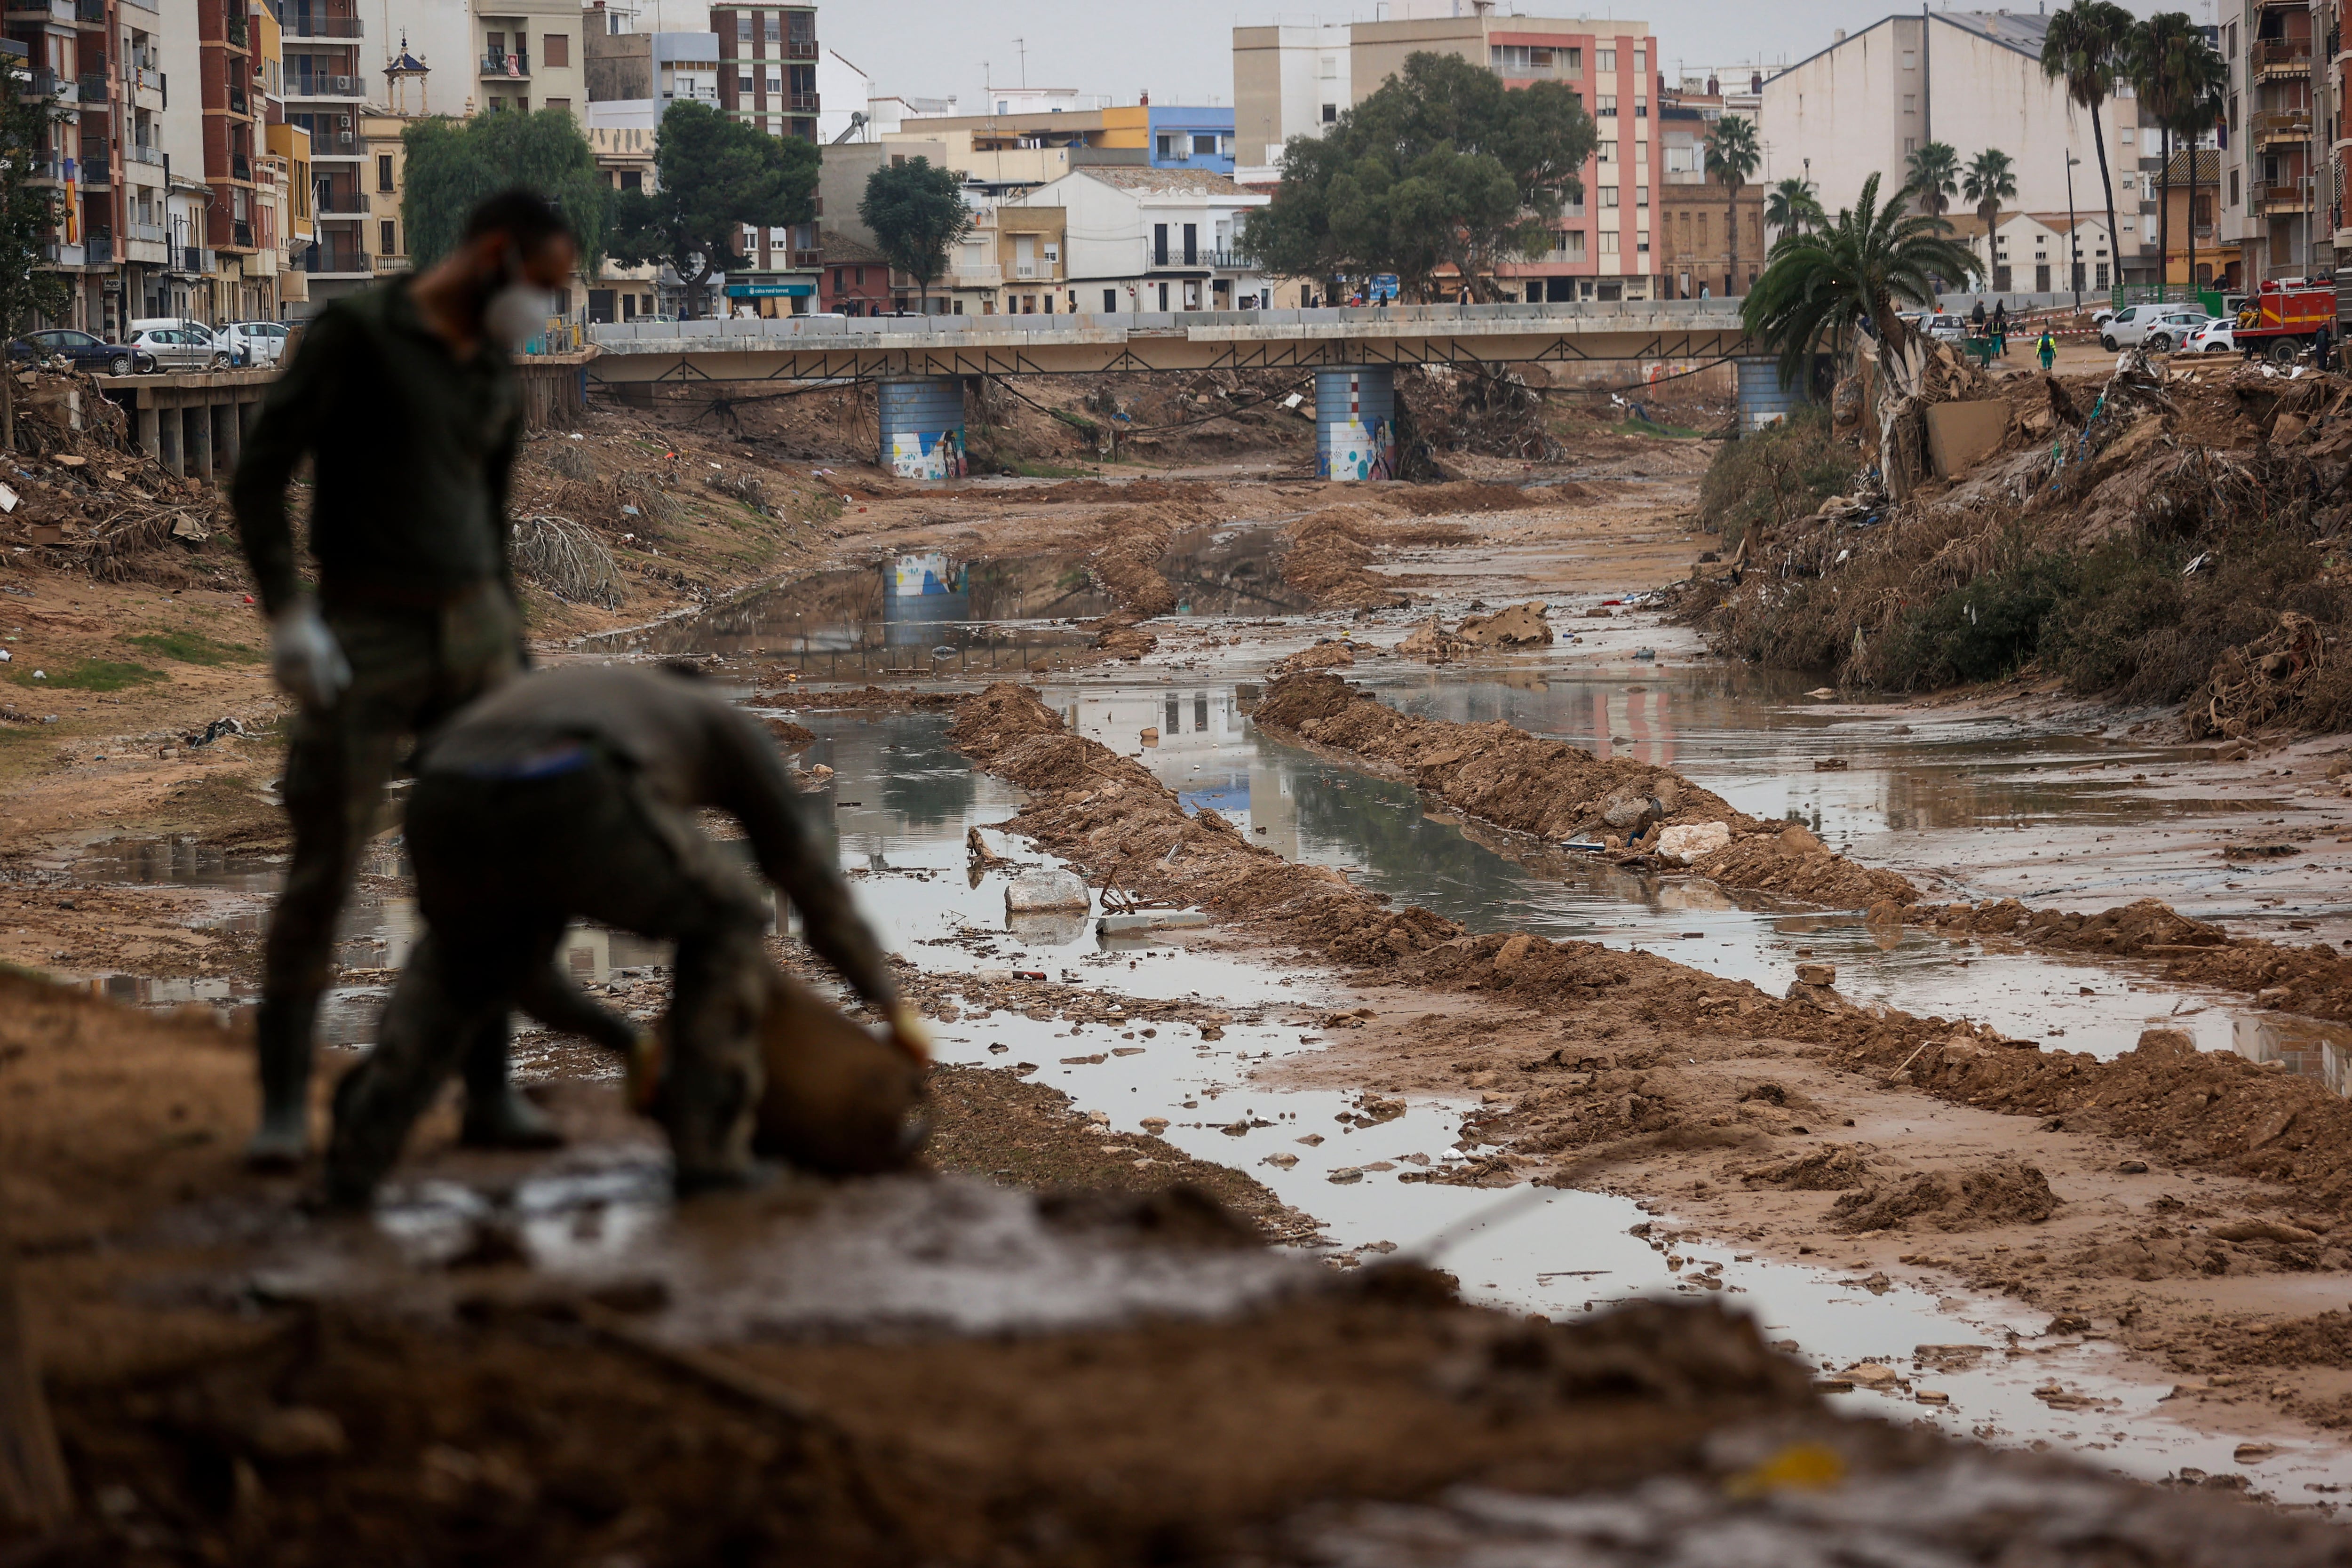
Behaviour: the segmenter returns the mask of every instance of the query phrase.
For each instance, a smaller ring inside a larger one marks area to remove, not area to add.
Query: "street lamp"
[[[2070,285],[2074,293],[2075,310],[2078,314],[2081,309],[2081,288],[2082,275],[2078,228],[2072,184],[2072,169],[2083,161],[2069,151],[2066,157],[2066,183],[2069,212]]]

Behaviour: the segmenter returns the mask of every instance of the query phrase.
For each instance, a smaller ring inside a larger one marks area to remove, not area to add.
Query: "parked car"
[[[1946,312],[1926,317],[1919,324],[1922,331],[1933,341],[1957,343],[1964,341],[1971,334],[1967,318],[1958,314]]]
[[[2181,352],[2201,353],[2227,353],[2236,352],[2234,319],[2225,317],[2212,319],[2190,333],[2181,343]]]
[[[67,328],[33,331],[7,345],[12,361],[38,361],[64,355],[76,368],[100,374],[121,375],[156,369],[154,357],[131,345],[109,342],[85,331]]]
[[[131,345],[150,354],[161,370],[203,370],[224,367],[228,363],[228,351],[215,343],[208,332],[200,327],[152,327],[134,333]]]
[[[2100,343],[2108,353],[2126,347],[2139,346],[2157,353],[2168,353],[2177,346],[2192,331],[2210,319],[2200,304],[2172,302],[2128,305],[2102,324]]]
[[[152,330],[188,330],[209,341],[215,336],[212,327],[202,321],[184,318],[148,318],[132,320],[127,324],[131,334]]]
[[[266,367],[277,364],[284,353],[290,331],[287,325],[274,321],[230,322],[217,336],[217,341],[225,342],[233,366],[250,367]]]

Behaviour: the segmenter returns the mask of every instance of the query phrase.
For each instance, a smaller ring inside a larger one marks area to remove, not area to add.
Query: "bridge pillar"
[[[880,464],[900,478],[919,479],[959,479],[966,476],[963,391],[960,377],[926,376],[887,379],[877,384]]]
[[[1316,376],[1317,477],[1335,480],[1393,479],[1398,471],[1392,369],[1383,365],[1357,365],[1317,370]]]
[[[1740,356],[1734,361],[1737,386],[1737,427],[1741,435],[1751,434],[1784,419],[1806,401],[1806,390],[1802,384],[1783,388],[1780,380],[1778,356]]]

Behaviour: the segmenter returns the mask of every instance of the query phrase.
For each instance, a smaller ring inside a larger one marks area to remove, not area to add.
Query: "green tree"
[[[1904,304],[1933,306],[1939,279],[1963,279],[1979,271],[1976,258],[1951,237],[1951,226],[1940,216],[1908,210],[1920,194],[1906,186],[1880,203],[1877,174],[1864,182],[1858,204],[1816,232],[1784,238],[1743,307],[1742,322],[1748,336],[1780,354],[1782,384],[1793,384],[1807,377],[1812,355],[1825,343],[1842,344],[1847,329],[1866,324],[1878,339],[1880,374],[1876,379],[1882,469],[1895,500],[1905,500],[1917,473],[1921,420],[1910,418],[1926,388],[1924,342],[1897,312]]]
[[[1811,183],[1803,178],[1792,175],[1778,182],[1768,191],[1765,200],[1765,221],[1782,237],[1818,226],[1826,221],[1826,215]]]
[[[1706,174],[1725,185],[1727,201],[1726,226],[1729,265],[1725,291],[1727,296],[1738,293],[1738,195],[1741,187],[1752,177],[1762,159],[1754,124],[1741,116],[1726,114],[1716,121],[1704,143]]]
[[[2016,198],[2017,187],[2010,155],[1997,149],[1985,149],[1969,161],[1961,177],[1961,194],[1973,206],[1986,230],[1986,263],[1990,267],[1995,249],[1993,234],[2003,203]]]
[[[614,208],[612,253],[625,265],[670,264],[697,295],[706,281],[737,256],[740,229],[794,226],[814,220],[819,154],[814,143],[800,137],[778,137],[730,118],[707,103],[677,100],[665,112],[656,132],[654,191],[620,193]]]
[[[1948,211],[1950,201],[1959,195],[1959,155],[1954,147],[1939,141],[1932,141],[1910,152],[1906,158],[1906,187],[1914,191],[1924,210],[1940,216]]]
[[[1499,299],[1496,268],[1549,250],[1570,201],[1582,193],[1580,173],[1596,145],[1596,130],[1578,94],[1565,83],[1545,82],[1511,89],[1484,66],[1443,54],[1409,55],[1402,70],[1339,118],[1323,137],[1297,135],[1285,146],[1283,179],[1272,204],[1247,217],[1238,246],[1255,261],[1276,273],[1333,279],[1393,272],[1406,294],[1427,299],[1440,272],[1448,268],[1481,299]]]
[[[2074,0],[2074,4],[2051,15],[2040,63],[2046,79],[2064,81],[2068,101],[2089,111],[2104,194],[2109,251],[2116,262],[2111,282],[2119,281],[2122,256],[2111,174],[2099,111],[2114,93],[2137,25],[2130,13],[2114,0]]]
[[[2168,282],[2170,195],[2175,132],[2185,136],[2192,151],[2189,285],[2194,293],[2194,148],[2197,136],[2219,118],[2214,111],[2226,81],[2226,65],[2186,13],[2158,13],[2135,26],[2126,47],[2126,79],[2131,82],[2144,115],[2156,121],[2164,136],[2159,205],[2159,295]]]
[[[877,245],[892,267],[917,279],[924,313],[928,314],[928,288],[946,269],[950,248],[974,226],[971,214],[962,196],[962,177],[951,168],[932,165],[919,154],[904,162],[877,166],[869,176],[856,211],[860,219],[875,234]]]
[[[456,248],[468,216],[480,200],[518,184],[539,192],[562,211],[580,250],[582,275],[592,277],[608,247],[610,192],[577,121],[565,110],[550,109],[526,113],[509,111],[478,115],[463,121],[439,116],[416,120],[403,131],[405,162],[402,216],[412,262],[420,271]]]
[[[0,342],[31,328],[40,318],[60,318],[68,307],[69,294],[61,274],[39,270],[63,215],[61,193],[53,187],[30,184],[36,166],[49,155],[51,129],[61,117],[50,100],[30,93],[21,68],[11,64],[0,69]],[[0,449],[15,449],[14,375],[0,365]]]

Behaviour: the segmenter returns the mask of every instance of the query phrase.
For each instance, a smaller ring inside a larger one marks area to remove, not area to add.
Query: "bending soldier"
[[[892,1039],[911,1058],[926,1059],[929,1047],[919,1017],[899,1001],[880,946],[857,913],[834,858],[803,822],[779,753],[756,721],[691,679],[662,671],[579,668],[530,676],[496,690],[456,717],[424,750],[407,817],[407,838],[425,929],[388,1004],[376,1048],[338,1085],[327,1182],[331,1202],[363,1205],[469,1039],[517,1004],[543,1014],[573,1004],[548,995],[553,956],[568,921],[583,918],[677,944],[667,1067],[656,1111],[671,1139],[681,1194],[751,1179],[752,1124],[763,1081],[759,1035],[775,988],[762,938],[768,917],[756,888],[726,850],[696,830],[691,813],[708,806],[740,821],[761,871],[801,909],[805,939],[888,1024]],[[624,1045],[633,1028],[579,997],[589,1012],[572,1026],[609,1046]]]

